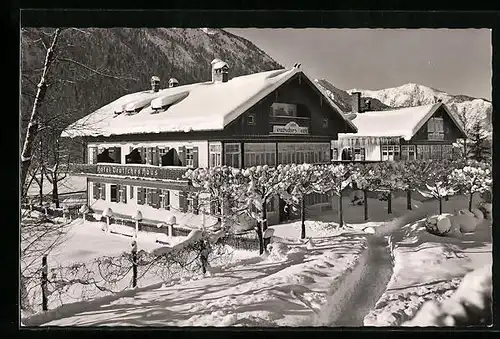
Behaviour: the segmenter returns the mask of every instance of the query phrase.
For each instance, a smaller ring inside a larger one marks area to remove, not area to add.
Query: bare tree
[[[55,59],[55,51],[60,33],[61,29],[57,28],[54,33],[51,45],[47,50],[43,71],[39,82],[37,86],[38,87],[31,114],[29,121],[22,152],[21,157],[21,196],[25,197],[27,188],[26,185],[26,177],[31,164],[33,145],[38,134],[40,107],[44,100],[47,89],[47,79],[49,70]]]

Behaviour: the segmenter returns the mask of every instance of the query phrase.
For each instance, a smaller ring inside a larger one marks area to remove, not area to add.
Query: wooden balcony
[[[104,176],[109,175],[116,176],[133,177],[150,178],[162,180],[185,180],[182,175],[187,172],[188,168],[184,167],[170,166],[166,167],[130,164],[119,164],[99,163],[97,164],[72,164],[70,167],[70,172],[74,174],[97,175]]]

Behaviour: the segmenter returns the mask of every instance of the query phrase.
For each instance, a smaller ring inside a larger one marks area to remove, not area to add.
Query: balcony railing
[[[182,177],[187,171],[188,169],[184,167],[173,167],[175,166],[164,167],[143,165],[127,164],[120,164],[101,163],[97,164],[72,164],[69,171],[75,174],[106,175],[112,175],[136,177],[151,178],[165,180],[187,180]]]

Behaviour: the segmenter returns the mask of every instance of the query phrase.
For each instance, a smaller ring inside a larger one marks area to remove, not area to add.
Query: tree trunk
[[[263,235],[261,223],[258,222],[256,227],[255,229],[257,233],[259,244],[259,255],[263,254],[264,252]]]
[[[305,201],[304,197],[302,197],[301,202],[301,239],[304,239],[306,234],[305,225]]]
[[[472,208],[473,192],[470,192],[469,201],[468,208],[470,212],[472,210]]]
[[[47,79],[48,71],[55,58],[54,52],[61,29],[59,28],[55,30],[55,31],[53,40],[51,46],[48,48],[42,75],[38,87],[25,137],[25,140],[21,156],[21,179],[20,183],[21,187],[21,196],[24,197],[27,189],[25,186],[27,174],[31,164],[33,143],[37,136],[39,127],[38,124],[40,108],[45,96],[47,87]]]
[[[392,214],[392,193],[393,192],[389,191],[387,197],[388,201],[387,199],[388,207],[388,214]]]
[[[338,214],[339,212],[339,226],[342,227],[343,227],[343,211],[342,196],[342,192],[341,190],[338,196],[339,209]]]
[[[367,189],[363,190],[364,204],[364,220],[368,220],[368,204]]]
[[[43,206],[43,187],[44,177],[43,168],[42,166],[40,173],[41,173],[39,189],[39,196],[40,206]],[[35,174],[36,176],[36,173]]]
[[[262,208],[262,232],[264,232],[266,231],[268,227],[266,226],[268,225],[267,218],[267,199],[263,199]]]
[[[442,214],[442,198],[440,197],[438,198],[439,206],[439,214]]]
[[[407,189],[406,193],[407,195],[407,210],[412,210],[411,197],[411,189]]]
[[[52,201],[55,205],[56,208],[59,208],[60,206],[59,198],[58,193],[58,182],[56,177],[55,176],[52,180],[53,189],[52,192]]]

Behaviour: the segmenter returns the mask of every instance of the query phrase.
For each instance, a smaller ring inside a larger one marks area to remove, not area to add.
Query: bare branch
[[[77,65],[85,69],[95,73],[102,76],[111,78],[119,80],[127,80],[138,81],[138,80],[134,78],[117,76],[101,72],[100,70],[94,69],[86,65],[72,59],[66,58],[58,58],[58,60],[72,63]]]

